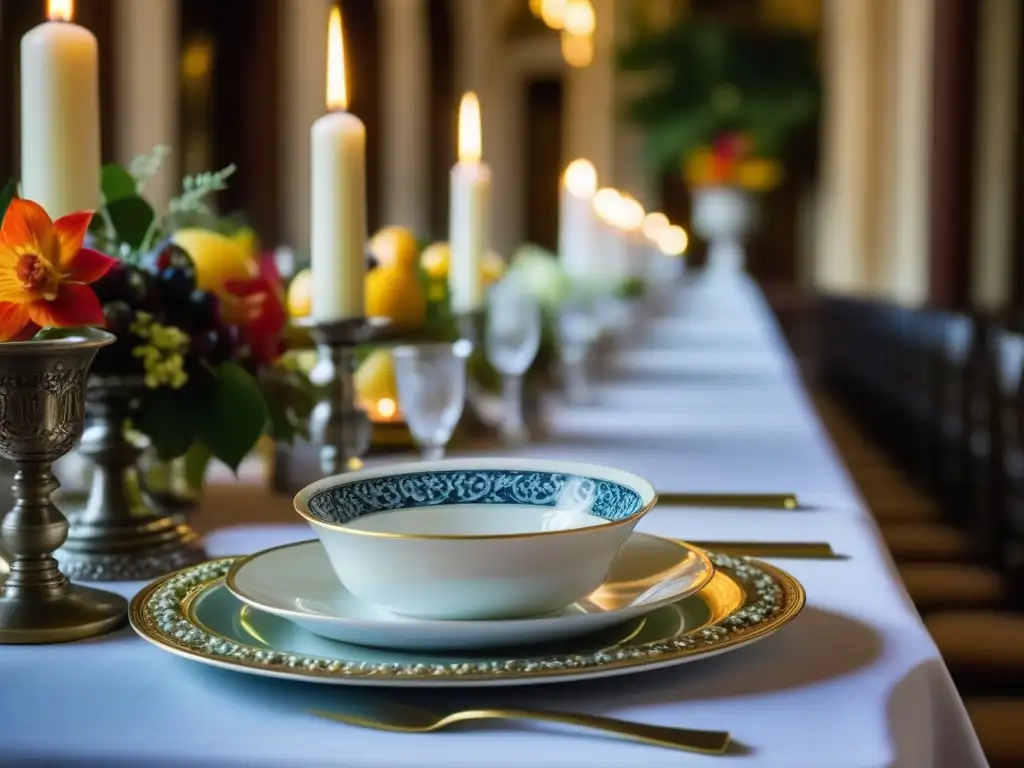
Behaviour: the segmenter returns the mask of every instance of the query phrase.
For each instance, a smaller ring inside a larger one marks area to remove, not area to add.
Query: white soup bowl
[[[325,548],[337,577],[354,596],[398,614],[420,618],[462,620],[510,619],[544,615],[564,608],[596,589],[605,579],[616,556],[641,517],[654,506],[657,496],[651,483],[618,469],[573,462],[492,458],[422,462],[359,470],[317,481],[296,494],[295,510],[310,523]]]

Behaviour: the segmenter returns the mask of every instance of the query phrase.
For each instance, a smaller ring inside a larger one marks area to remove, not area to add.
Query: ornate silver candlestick
[[[91,423],[85,431],[79,451],[94,464],[91,487],[84,507],[71,514],[71,526],[66,543],[57,556],[66,572],[73,577],[91,581],[149,579],[207,559],[199,538],[188,526],[182,516],[159,510],[145,492],[140,481],[138,463],[146,447],[142,440],[128,432],[127,423],[136,410],[144,382],[137,378],[93,377],[88,384],[86,395]]]
[[[369,450],[372,426],[366,413],[357,406],[353,376],[357,367],[356,346],[367,342],[386,340],[390,324],[385,318],[353,318],[332,322],[323,323],[310,319],[299,322],[300,326],[308,329],[318,349],[318,361],[310,374],[310,380],[322,390],[323,396],[314,409],[310,419],[311,440],[318,446],[321,471],[326,475],[338,474],[356,467]]]
[[[0,528],[0,537],[10,554],[9,572],[0,587],[0,643],[51,643],[71,641],[99,635],[116,628],[127,616],[127,601],[109,592],[70,584],[53,555],[68,536],[68,521],[50,498],[59,485],[50,468],[51,463],[67,453],[83,433],[85,417],[85,393],[88,370],[98,349],[116,340],[112,334],[92,329],[61,339],[0,344],[0,454],[14,463],[13,495],[16,502]]]

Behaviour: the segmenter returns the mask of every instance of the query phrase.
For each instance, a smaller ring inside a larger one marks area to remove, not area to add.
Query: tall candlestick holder
[[[65,642],[97,636],[115,628],[125,620],[128,608],[126,599],[105,591],[71,584],[52,554],[64,543],[69,531],[68,520],[50,498],[59,485],[51,470],[51,463],[68,453],[84,432],[87,372],[98,349],[116,340],[112,334],[92,329],[60,339],[0,344],[0,455],[14,463],[13,488],[14,506],[0,525],[0,538],[10,554],[9,571],[0,587],[0,644],[35,644]]]
[[[139,377],[91,377],[85,392],[90,422],[83,436],[79,451],[94,467],[90,488],[85,504],[70,515],[71,525],[66,543],[57,556],[66,572],[74,578],[91,581],[135,580],[150,579],[202,561],[207,557],[198,536],[188,525],[183,516],[157,507],[145,490],[139,475],[139,461],[147,447],[145,439],[129,431],[128,422],[136,414],[144,384]]]
[[[471,442],[501,442],[500,430],[496,421],[488,418],[484,415],[483,392],[481,386],[471,376],[467,375],[467,393],[462,415],[456,431],[456,437]],[[482,353],[483,345],[485,315],[483,311],[455,314],[456,326],[460,336],[472,344],[474,357]]]
[[[357,404],[354,376],[357,365],[356,348],[361,344],[391,340],[391,325],[387,319],[360,317],[327,322],[306,318],[298,324],[308,330],[318,349],[318,360],[310,374],[310,381],[320,389],[322,396],[314,408],[310,418],[310,437],[317,446],[321,472],[326,476],[337,474],[357,468],[369,450],[372,432],[372,426],[367,415]]]

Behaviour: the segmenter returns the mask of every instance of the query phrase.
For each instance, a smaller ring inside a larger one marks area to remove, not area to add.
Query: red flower
[[[264,256],[259,259],[259,273],[257,277],[244,280],[227,280],[224,287],[226,294],[221,296],[221,309],[224,321],[240,326],[244,343],[249,347],[252,359],[259,365],[266,365],[277,359],[284,351],[282,332],[287,322],[283,284],[272,257]]]
[[[22,199],[14,199],[10,203],[0,229],[0,342],[23,337],[30,324],[41,327],[64,327],[80,325],[103,325],[104,321],[101,304],[89,284],[100,279],[117,261],[82,245],[92,217],[90,212],[73,213],[53,221],[37,203]]]

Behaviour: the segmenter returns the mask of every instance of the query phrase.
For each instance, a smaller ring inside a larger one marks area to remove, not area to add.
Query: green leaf
[[[106,207],[111,222],[116,232],[118,240],[129,245],[134,250],[139,249],[143,244],[156,215],[149,203],[141,197],[134,195],[108,203]]]
[[[295,426],[287,407],[279,398],[267,397],[266,402],[268,413],[268,432],[274,441],[289,444],[293,442],[296,432]]]
[[[17,189],[17,182],[12,178],[7,183],[0,192],[0,221],[1,223],[12,200],[16,197]]]
[[[116,201],[137,196],[136,182],[133,176],[123,167],[117,164],[112,163],[103,166],[101,174],[101,189],[104,201],[108,205]]]
[[[148,437],[161,460],[168,461],[185,455],[194,442],[194,437],[187,411],[188,399],[180,396],[181,392],[161,387],[156,389],[147,389],[141,400],[139,412],[135,422],[137,429]]]
[[[214,385],[209,396],[195,400],[192,404],[192,426],[196,436],[209,449],[213,456],[222,461],[235,472],[243,459],[252,450],[267,425],[267,405],[258,384],[252,376],[237,364],[228,362],[216,368]]]
[[[200,442],[196,442],[187,451],[184,458],[185,479],[191,489],[197,492],[201,490],[204,484],[206,470],[213,457],[208,447]]]

